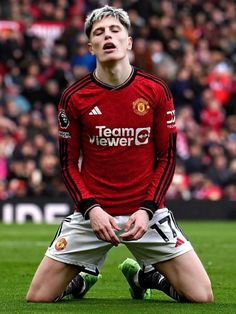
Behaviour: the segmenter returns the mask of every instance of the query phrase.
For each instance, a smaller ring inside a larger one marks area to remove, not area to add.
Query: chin
[[[119,56],[107,56],[107,57],[102,59],[102,60],[99,61],[103,63],[115,62],[119,61],[123,59],[123,57]]]

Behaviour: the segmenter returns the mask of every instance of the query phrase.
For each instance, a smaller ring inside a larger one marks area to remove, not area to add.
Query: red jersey
[[[164,198],[173,176],[175,167],[175,150],[176,138],[175,115],[172,96],[168,88],[164,82],[155,76],[148,74],[134,68],[128,79],[122,84],[116,87],[105,84],[97,79],[92,72],[75,83],[64,91],[59,106],[59,138],[60,158],[63,178],[68,190],[76,205],[76,210],[82,213],[87,219],[89,210],[98,204],[108,213],[112,215],[126,215],[134,212],[141,208],[147,211],[151,218],[154,211],[164,206]],[[81,166],[77,166],[80,158],[82,159]]]

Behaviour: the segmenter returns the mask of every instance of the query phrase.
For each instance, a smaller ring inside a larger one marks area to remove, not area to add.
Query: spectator
[[[154,72],[154,68],[151,55],[149,50],[148,49],[147,42],[142,38],[137,38],[134,43],[134,47],[132,53],[133,53],[132,60],[133,64],[134,64],[138,67],[150,72]]]
[[[209,97],[206,101],[200,115],[200,121],[203,127],[206,128],[213,129],[219,132],[223,125],[224,121],[224,112],[218,100],[211,97]],[[202,94],[207,94],[207,90]]]
[[[181,199],[188,200],[191,198],[191,194],[189,188],[189,178],[187,174],[186,173],[184,165],[179,162],[176,164],[176,168],[175,173],[173,178],[172,183],[167,193],[167,198],[172,199]]]
[[[212,181],[213,182],[219,186],[222,187],[225,185],[229,178],[229,172],[227,159],[225,155],[218,155],[213,159],[213,163],[210,166],[206,174]]]
[[[89,72],[94,70],[95,68],[95,57],[88,51],[87,38],[85,34],[82,33],[77,36],[75,51],[71,59],[71,65],[72,67],[77,66],[84,66],[87,70]]]
[[[194,199],[203,200],[213,200],[215,201],[221,199],[223,195],[222,190],[220,187],[216,185],[208,178],[205,175],[198,172],[199,173],[194,173],[190,175],[190,188],[192,196]]]
[[[191,144],[190,143],[189,152],[189,158],[187,158],[185,162],[186,172],[189,174],[197,172],[199,172],[201,173],[205,171],[206,165],[204,161],[204,152],[201,145],[196,141]]]

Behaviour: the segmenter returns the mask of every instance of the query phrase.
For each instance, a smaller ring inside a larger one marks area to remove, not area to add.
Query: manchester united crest
[[[55,249],[58,251],[60,251],[64,249],[66,247],[67,243],[66,239],[65,238],[62,238],[58,239],[58,240],[55,245]]]
[[[133,108],[134,112],[138,115],[142,115],[141,116],[146,114],[149,110],[150,109],[150,105],[149,105],[148,101],[142,98],[140,98],[136,99],[133,103]]]

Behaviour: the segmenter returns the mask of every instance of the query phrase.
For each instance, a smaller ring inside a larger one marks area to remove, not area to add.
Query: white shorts
[[[94,274],[98,274],[105,261],[108,251],[114,246],[111,244],[98,239],[91,228],[90,220],[85,220],[80,213],[75,213],[65,218],[62,222],[51,244],[47,250],[45,255],[55,260],[68,264],[72,264],[81,267],[83,271]],[[150,221],[149,226],[147,231],[141,239],[133,241],[125,241],[121,240],[121,243],[125,244],[129,250],[143,269],[150,269],[150,266],[160,262],[168,260],[185,253],[193,249],[191,244],[183,234],[175,222],[172,212],[165,208],[158,210]],[[119,225],[122,229],[130,216],[115,216]],[[118,235],[124,232],[123,230],[117,233]]]

